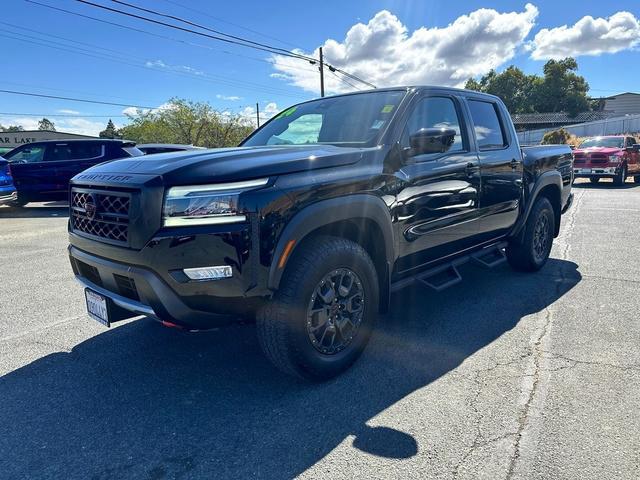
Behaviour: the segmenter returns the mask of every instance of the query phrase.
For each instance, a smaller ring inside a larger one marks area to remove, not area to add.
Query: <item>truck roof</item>
[[[358,91],[326,96],[321,98],[333,98],[350,95],[356,95],[375,92],[396,91],[409,91],[413,90],[420,91],[436,90],[441,92],[444,91],[448,91],[454,93],[472,94],[475,96],[480,96],[488,98],[500,100],[500,98],[494,95],[482,92],[460,88],[443,86],[429,85],[407,85],[405,86],[401,86],[380,88],[363,90]],[[321,99],[320,97],[309,101],[313,101]],[[304,104],[308,102],[300,102]]]

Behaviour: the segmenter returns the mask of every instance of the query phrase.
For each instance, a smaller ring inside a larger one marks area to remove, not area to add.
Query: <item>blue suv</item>
[[[43,201],[64,200],[68,199],[68,191],[70,179],[84,170],[98,164],[115,159],[142,156],[143,152],[136,148],[134,143],[122,140],[100,139],[89,139],[85,140],[54,140],[29,143],[18,147],[3,156],[10,162],[15,186],[17,190],[17,199],[12,203],[17,206],[22,206],[33,201]]]

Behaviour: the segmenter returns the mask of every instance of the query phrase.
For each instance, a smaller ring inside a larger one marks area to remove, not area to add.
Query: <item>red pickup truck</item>
[[[616,135],[618,136],[602,136],[586,138],[574,151],[574,178],[589,178],[591,182],[595,184],[602,178],[613,178],[615,185],[623,185],[628,176],[633,176],[635,183],[640,183],[640,146],[633,136]]]

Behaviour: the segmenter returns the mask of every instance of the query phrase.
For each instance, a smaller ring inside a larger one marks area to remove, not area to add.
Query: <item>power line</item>
[[[140,7],[118,0],[112,0],[113,2],[125,5],[149,13],[167,18],[171,18],[192,26],[216,33],[216,35],[212,35],[146,17],[92,2],[88,0],[76,0],[77,2],[142,20],[202,36],[216,40],[260,50],[275,54],[296,58],[303,59],[313,64],[317,63],[318,59],[304,55],[288,51],[278,47],[274,47],[237,36],[226,34],[178,17],[166,14],[150,9]],[[354,80],[375,88],[375,85],[343,70],[327,64],[327,66]],[[230,38],[219,37],[219,35],[223,35]]]
[[[139,15],[92,2],[87,0],[74,0],[77,2],[101,9],[127,16],[148,22],[186,32],[209,38],[215,40],[247,47],[268,52],[269,53],[274,53],[295,58],[302,58],[306,60],[311,60],[303,56],[286,51],[280,52],[275,50],[282,50],[277,48],[275,49],[262,47],[257,45],[251,45],[229,38],[225,38],[218,35],[213,35],[172,24]]]
[[[248,44],[282,52],[286,54],[290,53],[288,50],[277,47],[273,47],[269,45],[222,32],[173,15],[162,13],[151,9],[145,8],[120,0],[111,0],[112,2],[126,6],[130,8],[177,21],[198,28],[242,42],[244,42]]]
[[[95,52],[90,50],[47,40],[48,43],[38,43],[46,40],[24,34],[13,32],[5,32],[10,34],[17,35],[37,40],[38,41],[29,40],[22,38],[17,38],[6,35],[0,33],[0,37],[4,37],[58,50],[69,52],[122,64],[153,71],[197,79],[219,85],[224,85],[278,95],[306,99],[307,97],[297,94],[293,94],[285,90],[245,81],[233,79],[216,75],[208,74],[204,72],[182,71],[175,70],[176,67],[167,64],[165,69],[155,68],[154,63],[141,57],[133,57],[121,52],[109,49],[105,49],[116,53],[116,54]],[[95,45],[85,44],[94,48],[103,49],[103,48]],[[64,39],[69,42],[83,44],[74,40]],[[131,62],[142,61],[143,65]],[[39,33],[41,35],[48,35]]]
[[[105,115],[91,115],[79,114],[75,115],[69,114],[43,113],[33,113],[11,112],[0,112],[0,115],[25,116],[29,116],[46,118],[50,117],[75,118],[122,118],[127,118],[130,116],[136,116],[134,115],[125,115],[121,114]]]
[[[280,39],[260,32],[232,22],[214,16],[202,10],[199,10],[177,2],[172,0],[161,0],[167,3],[172,4],[184,9],[212,19],[219,22],[230,25],[243,30],[250,32],[259,36],[273,40],[283,44],[288,45],[294,48],[298,48],[297,46],[285,41]]]
[[[110,102],[76,98],[50,95],[34,93],[35,92],[25,92],[21,91],[9,90],[0,89],[0,93],[4,93],[16,95],[29,96],[44,98],[56,99],[63,100],[86,103],[126,107],[133,107],[143,109],[154,109],[158,107],[145,106],[132,104],[126,104]]]
[[[350,86],[356,90],[359,91],[361,90],[345,79],[338,76],[334,71],[330,70],[331,73],[340,81]]]
[[[55,6],[42,3],[35,0],[23,0],[26,2],[56,11],[67,14],[87,19],[112,26],[163,39],[190,46],[207,49],[208,50],[248,59],[268,64],[273,66],[273,62],[260,58],[250,56],[239,53],[221,49],[217,49],[207,45],[200,44],[170,36],[160,34],[146,30],[129,26],[76,12]],[[297,67],[291,65],[287,68],[293,68],[297,70],[311,71],[315,72],[315,70],[310,68]],[[22,28],[27,30],[34,31],[25,27],[20,27],[13,25],[16,28]]]

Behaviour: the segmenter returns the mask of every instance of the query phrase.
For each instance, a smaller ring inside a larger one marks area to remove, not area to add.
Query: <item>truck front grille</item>
[[[71,194],[71,222],[72,232],[87,236],[114,244],[127,245],[129,241],[129,217],[131,202],[131,194],[126,192],[117,192],[77,188],[73,188]]]
[[[608,159],[606,155],[602,154],[592,154],[591,153],[590,158],[592,164],[604,164],[608,162]]]

